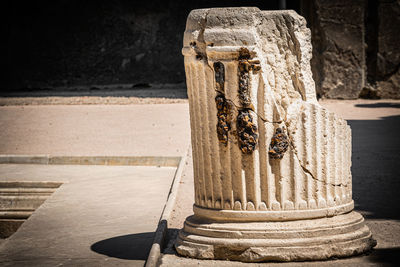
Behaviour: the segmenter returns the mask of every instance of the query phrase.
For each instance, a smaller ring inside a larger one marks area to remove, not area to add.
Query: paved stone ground
[[[159,104],[157,105],[63,105],[1,106],[0,111],[0,154],[42,154],[76,156],[180,156],[185,154],[190,140],[188,104]]]
[[[24,165],[0,164],[0,181],[55,181],[64,183],[50,198],[46,200],[22,226],[19,230],[3,243],[0,248],[0,266],[143,266],[152,245],[155,230],[169,192],[176,168],[170,167],[94,166],[52,165]]]
[[[352,129],[353,147],[352,163],[353,185],[353,196],[356,206],[356,210],[362,213],[375,238],[379,243],[371,254],[345,259],[316,262],[290,263],[266,263],[254,264],[224,261],[214,261],[200,260],[178,257],[172,247],[178,231],[182,226],[184,218],[192,214],[191,205],[193,201],[193,173],[190,164],[186,166],[179,190],[176,203],[169,222],[169,229],[168,244],[161,259],[161,266],[307,266],[400,266],[400,215],[398,205],[400,201],[400,169],[397,165],[400,161],[400,141],[399,137],[400,127],[400,101],[384,100],[376,101],[360,100],[348,101],[326,100],[320,102],[323,106],[347,119]]]
[[[53,90],[24,90],[0,91],[0,106],[13,105],[78,105],[87,104],[108,105],[112,104],[121,105],[144,104],[156,104],[187,103],[187,94],[185,84],[155,85],[151,88],[132,88],[132,85],[122,84],[123,85],[89,86],[85,86],[78,88],[60,88]]]
[[[0,266],[143,266],[147,258],[158,222],[167,198],[176,169],[171,167],[91,166],[54,165],[0,164],[0,181],[60,181],[65,182],[21,227],[11,238],[1,241],[0,256]],[[183,156],[187,151],[190,140],[188,104],[164,104],[153,100],[149,101],[159,105],[124,105],[121,98],[113,98],[116,105],[108,105],[106,99],[99,97],[101,105],[70,105],[79,101],[80,97],[72,97],[68,99],[62,98],[63,105],[9,105],[0,107],[0,154],[32,155],[47,154],[59,156]],[[24,104],[29,104],[26,98],[19,98]],[[34,98],[43,102],[43,98]]]

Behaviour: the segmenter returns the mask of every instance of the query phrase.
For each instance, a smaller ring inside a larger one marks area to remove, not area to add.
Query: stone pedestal
[[[311,48],[309,30],[304,19],[292,11],[261,11],[256,8],[195,9],[188,17],[183,47],[190,109],[194,168],[195,190],[194,216],[188,217],[175,245],[178,253],[185,256],[207,259],[224,259],[254,262],[269,260],[291,261],[324,259],[358,254],[370,249],[376,244],[361,215],[353,211],[351,172],[351,131],[346,121],[320,106],[316,100],[315,87],[310,68]]]

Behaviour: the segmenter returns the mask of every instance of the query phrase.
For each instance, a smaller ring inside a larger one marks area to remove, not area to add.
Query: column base
[[[184,227],[180,232],[175,246],[178,254],[194,258],[205,259],[233,260],[247,262],[324,260],[334,257],[346,257],[363,253],[371,249],[376,245],[376,241],[372,238],[369,228],[365,225],[363,217],[358,213],[353,211],[349,213],[325,218],[279,222],[238,222],[234,223],[228,222],[214,222],[201,217],[191,216],[186,219]]]

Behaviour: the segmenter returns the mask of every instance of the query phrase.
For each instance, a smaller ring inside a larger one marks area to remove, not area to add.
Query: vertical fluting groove
[[[312,110],[310,106],[305,106],[304,115],[305,120],[304,125],[305,130],[304,135],[305,139],[304,146],[304,164],[308,170],[310,166],[312,160],[312,156],[314,152],[314,148],[313,141],[314,136],[312,124]],[[315,181],[310,174],[305,174],[307,177],[307,192],[308,204],[309,208],[316,208],[316,203],[314,191],[315,187],[314,185]]]
[[[303,121],[304,112],[301,112],[294,128],[296,133],[293,134],[293,140],[299,140],[299,143],[296,143],[296,147],[295,147],[297,155],[298,161],[297,165],[295,163],[296,168],[295,177],[298,187],[297,195],[298,194],[297,201],[298,199],[298,205],[302,204],[301,208],[303,209],[307,207],[303,204],[307,202],[307,190],[306,185],[307,187],[306,178],[307,178],[301,166],[304,162],[304,148],[303,144],[305,139],[304,134],[304,125]]]
[[[331,132],[329,136],[330,144],[330,151],[329,158],[330,164],[329,168],[330,172],[330,184],[335,184],[336,182],[336,171],[337,173],[336,166],[336,161],[335,163],[336,157],[335,155],[336,151],[336,142],[335,121],[335,117],[333,113],[330,113],[329,117],[329,121],[331,129]],[[335,194],[336,186],[330,186],[330,194],[332,202],[333,202],[332,205],[335,205]]]
[[[203,114],[202,112],[200,100],[199,87],[199,75],[198,77],[199,72],[198,68],[198,64],[194,64],[193,69],[194,67],[194,77],[193,77],[196,82],[194,84],[194,104],[196,108],[196,114],[197,128],[195,128],[199,131],[197,134],[198,138],[197,139],[199,143],[198,147],[199,157],[200,162],[205,162],[204,160],[203,147],[204,141],[203,139],[204,135],[203,133],[204,125],[201,124],[201,118]],[[207,207],[207,191],[205,177],[204,166],[203,164],[199,166],[199,176],[201,180],[203,189],[203,194],[201,197],[201,206]]]
[[[225,208],[223,209],[230,209],[233,207],[232,188],[231,170],[230,167],[230,147],[231,145],[229,141],[226,146],[222,144],[219,144],[219,150],[221,166],[225,167],[220,169],[220,175],[222,179],[221,183],[222,185],[222,191],[223,191],[222,195],[224,196],[223,203],[220,204]]]
[[[321,141],[323,141],[321,137],[321,131],[320,110],[315,107],[317,106],[313,105],[312,104],[313,110],[313,117],[314,125],[313,129],[315,137],[313,142],[315,147],[314,162],[314,166],[315,170],[314,174],[316,179],[317,179],[316,186],[316,190],[318,207],[320,207],[322,196],[322,183],[318,182],[322,180],[321,173],[321,164],[320,159],[323,155],[322,156],[321,145],[322,145]]]
[[[328,129],[328,122],[326,119],[328,115],[326,110],[322,109],[321,111],[322,115],[321,121],[323,126],[322,131],[322,137],[321,142],[323,157],[321,160],[322,170],[322,178],[325,182],[323,185],[323,190],[322,195],[325,200],[325,205],[327,205],[328,196],[327,189],[328,191],[327,180],[329,179],[328,174]]]
[[[308,130],[309,127],[308,122],[309,118],[308,117],[308,113],[307,106],[305,106],[304,111],[302,115],[302,119],[303,123],[302,128],[301,127],[303,134],[303,165],[307,167],[307,165],[309,153],[307,153],[308,147],[309,149]],[[310,209],[310,205],[312,198],[311,187],[310,180],[307,174],[304,171],[305,181],[305,182],[307,186],[307,203]]]
[[[289,157],[289,153],[285,153],[282,159],[278,160],[279,164],[279,188],[280,194],[279,192],[280,197],[280,201],[282,209],[284,209],[286,201],[288,201],[288,193],[289,189],[287,185],[288,179],[288,172],[287,174],[288,169],[287,167],[289,163],[288,161]]]
[[[198,128],[197,128],[199,132],[198,135],[199,142],[200,162],[205,162],[204,139],[204,126],[202,122],[203,109],[201,101],[201,91],[200,93],[201,87],[201,83],[199,75],[200,73],[199,69],[200,65],[196,62],[195,61],[194,67],[196,76],[195,77],[195,82],[196,80],[195,87],[196,100],[195,104],[197,107],[198,112],[197,116]],[[202,206],[207,207],[208,191],[207,184],[205,167],[203,163],[200,166],[200,174],[202,178],[203,183],[203,187]]]
[[[239,176],[238,179],[240,182],[240,186],[237,187],[236,190],[238,197],[237,201],[236,199],[235,201],[235,205],[236,207],[236,203],[239,202],[241,203],[241,209],[246,210],[247,198],[246,177],[246,173],[244,169],[242,167],[242,171],[241,171]]]
[[[323,109],[313,105],[315,112],[315,128],[316,136],[315,140],[316,146],[316,152],[315,156],[316,160],[316,172],[315,174],[318,181],[317,182],[318,190],[317,188],[318,200],[318,207],[322,208],[326,207],[326,203],[325,192],[326,177],[324,174],[325,151],[325,147],[326,147],[325,143],[324,132],[325,128],[324,111]],[[323,182],[320,181],[325,181],[325,185]]]
[[[289,158],[290,162],[289,175],[288,180],[289,178],[289,186],[290,188],[289,199],[293,204],[293,208],[295,208],[297,206],[298,202],[298,197],[297,199],[298,193],[298,184],[296,174],[294,159],[295,155],[294,154],[293,148],[289,147]]]
[[[244,164],[244,160],[241,153],[240,149],[236,143],[231,143],[231,151],[230,149],[231,156],[231,160],[232,176],[232,180],[233,186],[232,186],[234,202],[236,204],[238,200],[241,204],[241,208],[244,209],[247,201],[246,198],[246,177]],[[234,129],[236,133],[236,125]]]
[[[310,111],[309,115],[310,121],[310,126],[309,128],[310,130],[308,134],[308,139],[310,140],[312,149],[307,152],[310,154],[311,160],[309,161],[312,167],[310,168],[311,173],[315,176],[317,175],[318,171],[318,162],[317,158],[321,155],[318,154],[317,147],[316,133],[314,132],[318,129],[316,129],[316,110],[315,105],[310,105]],[[312,179],[313,188],[312,189],[314,201],[318,201],[318,183],[317,181],[318,177],[315,177],[316,179]]]
[[[206,188],[208,188],[206,199],[208,207],[213,208],[215,202],[213,180],[212,172],[211,153],[212,150],[210,140],[210,135],[211,133],[208,126],[210,125],[209,114],[210,107],[208,103],[207,90],[207,81],[205,75],[204,61],[198,61],[198,66],[199,80],[198,78],[199,86],[199,96],[202,117],[204,119],[200,122],[203,124],[202,130],[203,138],[203,145],[204,167],[204,172],[206,184]]]
[[[250,209],[258,210],[258,208],[261,202],[260,173],[260,162],[259,153],[260,149],[259,142],[259,135],[260,137],[259,129],[260,127],[259,122],[258,104],[259,106],[258,100],[259,80],[261,79],[259,73],[255,73],[250,71],[251,75],[250,76],[250,86],[249,90],[251,97],[252,104],[255,112],[252,112],[253,120],[258,130],[258,143],[255,148],[254,152],[252,154],[252,161],[254,180],[252,185],[253,189],[252,196],[251,195],[253,206],[250,205]]]
[[[226,146],[222,144],[219,145],[220,149],[220,155],[223,168],[221,168],[221,174],[224,178],[222,185],[224,200],[223,208],[227,209],[232,209],[234,204],[233,191],[233,178],[231,166],[231,147],[235,145],[231,143],[233,130],[232,128],[228,133],[228,141]],[[225,71],[225,95],[226,99],[230,99],[228,94],[229,86],[228,82],[229,80],[228,76],[227,71]],[[231,121],[231,127],[234,127],[234,123],[235,122]],[[224,64],[226,70],[227,68],[226,64]],[[232,112],[232,106],[229,112]]]
[[[282,205],[277,201],[281,199],[278,197],[279,191],[279,177],[277,176],[277,172],[276,168],[280,166],[275,160],[270,157],[268,152],[267,156],[268,164],[267,163],[268,170],[267,174],[269,190],[268,192],[269,196],[269,205],[270,209],[275,210],[280,210]],[[268,114],[271,114],[268,121],[277,121],[281,120],[280,112],[274,98],[269,90],[268,103],[269,109]],[[266,139],[269,146],[272,137],[275,133],[275,124],[269,124],[267,130],[267,137]]]
[[[266,149],[259,149],[259,162],[260,162],[259,166],[260,170],[259,169],[260,177],[260,202],[265,204],[259,209],[266,209],[268,205],[268,198],[267,167],[267,156],[266,154],[268,150]],[[259,80],[257,94],[257,113],[265,117],[265,106],[264,108],[265,102],[265,89],[262,77],[259,77]],[[266,131],[265,124],[262,120],[260,116],[258,116],[259,141],[259,148],[267,148],[266,137]]]
[[[240,209],[245,209],[246,205],[246,182],[242,175],[243,161],[242,154],[237,143],[236,135],[237,131],[236,118],[236,111],[233,118],[230,142],[230,152],[231,162],[230,166],[232,175],[232,186],[233,202],[237,209],[239,208],[236,203],[240,201]],[[233,101],[238,98],[238,75],[237,73],[238,69],[237,62],[228,62],[226,65],[227,84],[226,93],[227,98]]]
[[[193,159],[194,163],[196,166],[196,170],[195,174],[197,178],[197,183],[198,201],[198,205],[202,206],[201,205],[201,201],[202,197],[204,194],[204,189],[201,175],[200,174],[200,155],[199,151],[200,151],[199,133],[195,130],[193,136],[194,141],[193,150]],[[189,67],[190,71],[191,91],[191,102],[193,113],[193,119],[194,129],[198,129],[197,112],[198,112],[196,103],[195,88],[195,74],[194,63],[190,61]]]
[[[349,146],[348,142],[348,138],[349,134],[346,121],[344,121],[344,134],[345,132],[344,144],[346,148],[345,153],[345,159],[344,172],[345,172],[343,180],[344,182],[344,184],[348,185],[349,184],[348,182],[349,172],[348,170],[350,165],[351,159],[349,159],[349,152],[351,148]],[[348,202],[349,201],[348,196],[348,187],[343,187],[345,196],[346,196],[346,202]]]
[[[343,184],[345,183],[344,178],[346,174],[345,167],[344,167],[346,163],[346,157],[345,159],[346,154],[345,151],[347,150],[346,145],[346,132],[344,127],[344,123],[343,119],[340,119],[340,123],[341,135],[340,133],[341,139],[341,151],[340,149],[341,155],[341,163],[340,167],[342,171],[342,173],[340,179],[340,184],[344,185]],[[345,201],[344,192],[345,188],[344,186],[340,186],[340,192],[341,202],[344,203]]]
[[[273,190],[275,206],[277,206],[273,208],[274,204],[272,204],[272,209],[278,210],[282,208],[282,195],[280,190],[281,186],[281,175],[280,164],[280,160],[270,159],[269,161],[271,165],[271,171],[273,175],[273,179],[271,179]],[[273,110],[273,119],[275,122],[275,119],[279,117],[279,110],[278,112],[276,105]],[[273,127],[272,129],[271,138],[275,132],[275,127]]]
[[[243,185],[244,185],[245,190],[243,190],[245,193],[245,199],[247,200],[243,200],[244,204],[243,209],[247,209],[247,205],[250,200],[254,205],[255,200],[254,196],[255,192],[255,180],[254,165],[254,161],[253,156],[254,158],[254,152],[250,155],[243,155],[242,160],[242,168],[244,171],[245,177]]]
[[[294,205],[296,209],[304,209],[304,203],[306,199],[304,184],[303,171],[301,168],[303,151],[303,147],[298,144],[295,140],[302,140],[303,136],[301,130],[302,126],[298,127],[302,120],[299,115],[295,121],[294,119],[291,129],[288,128],[288,132],[291,137],[291,142],[293,147],[292,150],[293,169],[294,197]]]
[[[219,143],[217,136],[217,126],[216,128],[217,120],[217,112],[215,100],[216,95],[213,81],[214,79],[214,74],[212,70],[205,65],[204,69],[204,73],[206,84],[206,100],[208,104],[208,113],[209,137],[210,147],[213,157],[211,158],[212,178],[213,184],[214,208],[223,208],[223,202],[224,202],[221,184],[220,169],[220,159],[218,147]],[[207,64],[205,61],[204,64]]]
[[[189,104],[190,117],[191,125],[192,149],[193,159],[194,178],[195,184],[194,182],[195,190],[195,203],[198,205],[202,204],[200,203],[202,188],[202,184],[200,184],[199,175],[199,158],[198,153],[199,149],[198,146],[199,144],[197,140],[197,132],[194,130],[197,129],[196,114],[196,109],[194,103],[194,92],[193,85],[194,83],[192,63],[187,63],[185,68],[186,72],[188,92]]]
[[[344,173],[345,171],[344,178],[344,184],[348,185],[348,180],[349,174],[348,169],[350,164],[349,157],[348,157],[350,149],[348,143],[348,134],[347,124],[345,120],[344,122],[344,130],[345,136],[344,141],[344,145],[346,149],[345,152],[345,156]],[[348,187],[344,187],[344,193],[346,197],[346,202],[348,202],[349,201],[348,196]]]
[[[343,138],[343,134],[341,120],[342,119],[338,118],[337,123],[338,128],[338,132],[337,137],[338,135],[338,143],[339,147],[338,154],[338,163],[337,167],[339,170],[338,180],[338,184],[340,184],[342,183],[343,171],[342,167],[343,165],[343,141],[342,143]],[[342,186],[338,186],[338,195],[340,199],[340,203],[343,203],[342,194]]]
[[[274,179],[275,195],[275,199],[279,204],[280,209],[282,206],[282,201],[281,186],[281,169],[280,171],[281,166],[281,162],[279,161],[273,160],[271,164],[273,175],[274,173]]]
[[[275,195],[275,182],[274,184],[275,179],[274,174],[272,168],[271,160],[268,153],[266,153],[266,165],[267,181],[268,201],[267,205],[269,209],[272,209],[273,203],[276,202]],[[270,140],[274,132],[273,131],[273,126],[268,125],[268,127],[266,127],[266,133],[265,133],[267,145],[270,143]]]
[[[331,170],[330,166],[332,163],[331,161],[330,163],[331,144],[331,140],[329,131],[331,124],[329,119],[330,115],[328,111],[324,110],[324,116],[323,118],[324,122],[324,126],[325,146],[324,144],[325,152],[324,160],[325,180],[326,181],[325,188],[325,197],[327,204],[327,206],[332,206],[332,202],[331,189]]]
[[[338,178],[339,178],[339,171],[340,171],[338,167],[339,165],[339,158],[340,148],[339,144],[340,140],[338,126],[338,121],[334,115],[334,133],[335,147],[334,156],[335,160],[334,161],[335,167],[335,171],[334,184],[338,184],[340,182]],[[334,189],[335,196],[334,198],[335,200],[335,204],[340,204],[340,200],[338,190],[339,192],[339,190],[338,186],[335,186]]]
[[[239,115],[248,114],[249,118],[252,119],[252,123],[256,126],[258,125],[257,120],[257,114],[252,110],[247,110],[251,104],[257,111],[257,104],[256,91],[258,86],[257,81],[257,77],[251,74],[252,71],[243,67],[248,65],[243,65],[245,61],[239,59],[239,66],[237,70],[238,84],[237,83],[238,89],[236,93],[239,97],[240,109],[237,122],[238,132],[238,141],[242,152],[242,169],[245,176],[242,176],[243,192],[243,201],[244,205],[243,209],[250,210],[255,210],[258,204],[257,195],[257,186],[259,178],[258,159],[257,145],[253,142],[251,146],[248,139],[244,138],[243,132],[239,133],[239,132],[245,129],[239,129]],[[258,131],[256,130],[251,132],[253,138],[253,141],[258,139]],[[245,133],[250,135],[250,132]]]
[[[254,202],[254,207],[257,211],[261,201],[261,194],[260,183],[261,185],[260,178],[260,170],[259,153],[259,149],[257,149],[253,152],[254,170],[254,175],[255,179],[254,184],[254,196],[253,194]]]
[[[347,137],[347,134],[345,126],[346,122],[342,119],[341,120],[340,126],[341,128],[341,147],[342,145],[341,154],[342,163],[340,166],[342,170],[341,181],[342,186],[339,188],[341,188],[341,195],[342,201],[345,201],[346,200],[345,193],[346,195],[345,188],[346,190],[345,186],[343,186],[346,182],[345,181],[345,177],[347,174],[346,167],[345,167],[347,163],[346,157],[347,151],[347,145],[346,141]]]
[[[347,133],[348,139],[347,137],[348,145],[347,143],[349,150],[348,155],[349,159],[348,172],[348,178],[347,182],[348,188],[347,186],[348,197],[348,201],[351,201],[352,199],[352,179],[351,168],[352,158],[351,160],[352,154],[352,143],[351,141],[352,135],[350,126],[348,126],[348,135]]]
[[[259,182],[256,181],[259,180],[259,168],[257,163],[258,161],[258,151],[257,149],[250,154],[242,155],[242,168],[245,173],[245,180],[243,192],[244,190],[246,197],[246,209],[250,210],[254,210],[258,205],[257,194],[257,186],[259,186]],[[257,114],[251,111],[251,115],[256,123]]]
[[[241,173],[245,171],[242,168],[242,157],[241,152],[239,148],[234,142],[230,143],[230,150],[231,164],[229,167],[231,168],[232,178],[232,188],[233,200],[234,204],[238,202],[239,200],[241,207],[241,208],[245,207],[246,200],[245,193],[245,176],[244,172],[243,174]]]
[[[193,120],[194,116],[193,111],[193,107],[191,102],[193,98],[191,95],[192,91],[192,86],[191,84],[192,82],[190,74],[190,70],[189,65],[186,59],[185,60],[185,68],[186,82],[187,90],[189,105],[190,125],[191,134],[192,152],[193,169],[194,177],[196,177],[196,169],[195,158],[193,154],[195,153],[193,148],[195,144],[193,144],[194,134],[194,124]],[[194,182],[194,191],[195,195],[194,200],[195,200],[195,204],[198,204],[198,194],[196,182]]]
[[[286,153],[285,153],[283,158],[280,161],[280,187],[281,203],[282,209],[284,209],[288,210],[293,209],[293,192],[292,167],[292,162],[293,164],[291,157],[293,156],[293,152],[291,148],[290,147]]]
[[[245,204],[245,208],[253,211],[258,203],[256,193],[257,183],[257,179],[259,179],[258,166],[256,166],[258,157],[258,150],[256,149],[253,153],[244,155],[242,155],[242,168],[245,173],[245,179],[243,192],[245,192],[246,199]],[[254,112],[250,112],[255,122],[258,115],[254,113]],[[252,206],[250,203],[248,202],[252,202]]]
[[[352,182],[351,179],[351,165],[352,163],[351,158],[352,152],[351,141],[351,132],[350,128],[347,124],[347,121],[346,123],[346,145],[348,149],[347,150],[347,161],[348,163],[346,169],[347,173],[346,178],[346,183],[347,185],[346,190],[347,202],[349,202],[351,201],[350,194],[349,190]]]
[[[344,134],[343,130],[342,119],[338,119],[339,123],[338,122],[339,131],[339,135],[338,133],[339,139],[339,143],[340,147],[339,152],[339,163],[338,165],[340,169],[339,181],[339,185],[343,183],[343,149],[344,149],[343,145],[343,140]],[[339,193],[340,201],[343,205],[343,195],[342,197],[343,186],[338,186],[339,188]]]

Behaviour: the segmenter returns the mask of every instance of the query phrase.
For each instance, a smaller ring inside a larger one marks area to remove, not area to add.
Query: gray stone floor
[[[190,141],[189,111],[187,104],[153,104],[151,105],[46,105],[12,106],[0,106],[0,147],[0,154],[42,154],[75,156],[181,156],[185,154]]]
[[[1,244],[0,251],[0,266],[143,266],[152,244],[155,230],[166,201],[176,169],[172,167],[89,166],[59,165],[24,165],[0,164],[0,181],[54,181],[63,182],[62,186],[42,205],[34,213],[20,228],[14,235]]]
[[[0,243],[0,266],[55,266],[59,265],[80,266],[123,266],[128,265],[143,266],[153,241],[153,235],[167,198],[176,168],[138,167],[121,166],[113,167],[108,166],[38,165],[16,165],[0,164],[0,181],[60,181],[64,183],[21,227],[12,237]],[[186,154],[190,139],[188,104],[119,105],[126,103],[120,98],[113,98],[115,105],[108,105],[109,98],[99,98],[101,105],[71,105],[70,100],[85,101],[85,97],[74,97],[61,102],[67,105],[12,105],[0,107],[0,154],[28,155],[47,154],[54,156],[181,156]],[[26,98],[17,98],[26,104]]]

